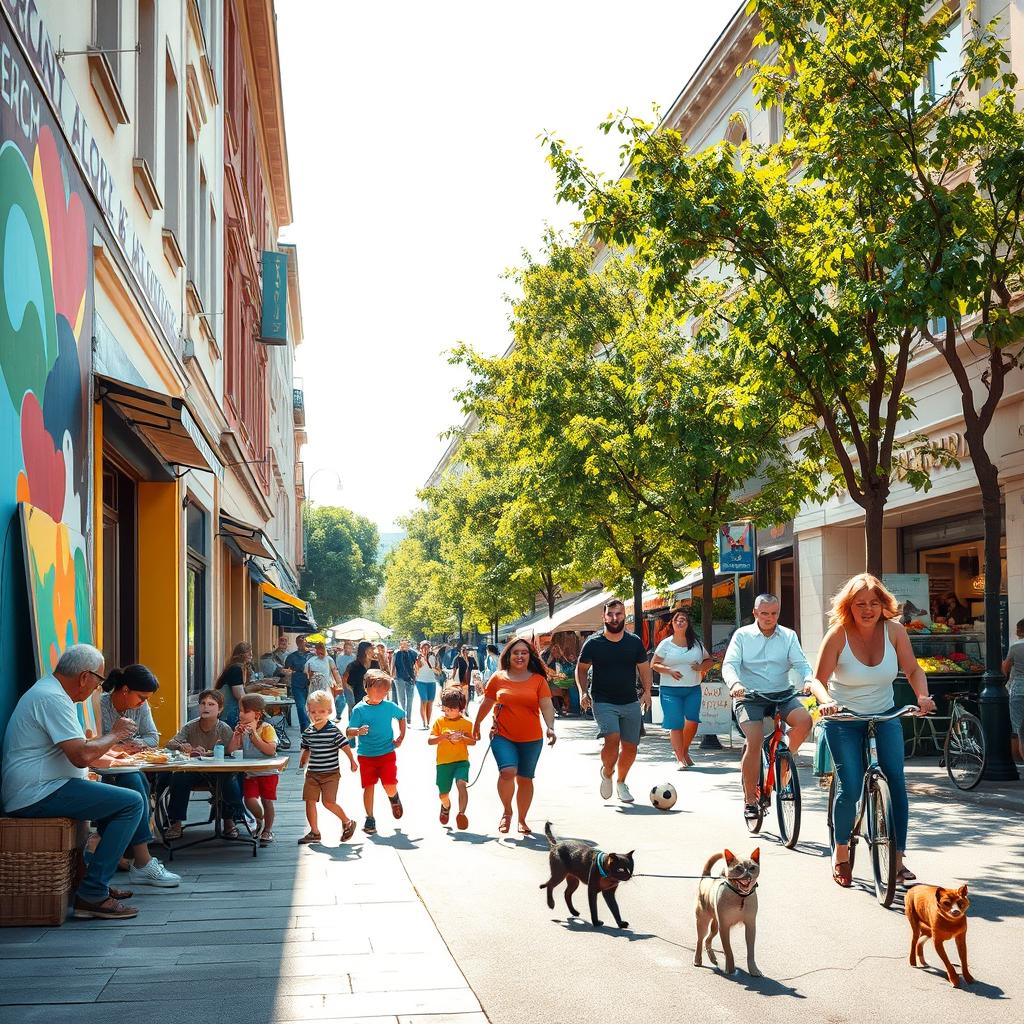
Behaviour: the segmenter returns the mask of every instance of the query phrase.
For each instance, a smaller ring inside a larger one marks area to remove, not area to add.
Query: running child
[[[454,781],[458,785],[459,808],[456,818],[457,829],[465,830],[469,823],[466,814],[468,802],[468,785],[470,764],[468,747],[476,742],[473,733],[473,724],[463,715],[467,705],[465,693],[459,686],[445,687],[441,694],[442,715],[433,724],[428,743],[437,747],[436,781],[441,803],[439,820],[442,825],[448,825],[451,808],[450,792]]]
[[[340,819],[343,826],[341,842],[349,842],[356,829],[356,821],[348,818],[337,799],[341,777],[339,752],[344,752],[354,773],[358,769],[349,741],[331,719],[335,709],[334,698],[327,690],[315,690],[307,699],[307,711],[311,724],[302,732],[299,771],[306,769],[302,795],[310,831],[297,841],[301,845],[321,842],[321,835],[318,828],[317,802],[322,801],[324,808]]]
[[[392,678],[386,671],[373,669],[365,673],[364,681],[366,696],[351,711],[346,736],[357,738],[358,758],[366,815],[363,831],[369,835],[376,834],[376,822],[373,813],[375,784],[379,781],[390,801],[394,819],[402,818],[403,809],[398,793],[396,750],[404,740],[406,732],[406,714],[400,706],[386,698],[391,688]],[[393,726],[395,719],[399,724],[399,736],[395,738]]]

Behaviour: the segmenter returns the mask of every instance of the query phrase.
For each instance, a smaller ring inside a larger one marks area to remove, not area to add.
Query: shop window
[[[932,620],[952,625],[981,628],[983,622],[985,581],[983,539],[918,551],[917,571],[928,576],[929,612]],[[1007,594],[1005,537],[1001,543],[1001,594]]]
[[[207,659],[208,644],[207,627],[207,591],[209,572],[206,515],[202,509],[190,502],[186,506],[186,643],[186,681],[188,693],[193,695],[208,687]]]
[[[137,500],[135,480],[114,463],[105,457],[103,470],[102,577],[102,647],[107,670],[137,662],[137,638],[138,606],[136,580],[137,552]]]

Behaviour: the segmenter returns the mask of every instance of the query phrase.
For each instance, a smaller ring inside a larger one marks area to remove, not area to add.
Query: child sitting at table
[[[437,746],[436,767],[436,781],[441,803],[439,820],[442,825],[448,825],[451,808],[450,794],[453,784],[458,784],[459,808],[456,818],[457,826],[461,831],[469,827],[467,815],[469,770],[470,764],[468,746],[475,743],[473,724],[465,717],[466,697],[460,686],[448,686],[441,693],[442,716],[433,723],[428,744]]]
[[[219,720],[224,701],[222,692],[217,690],[205,690],[199,694],[199,716],[189,721],[167,744],[168,748],[196,757],[211,754],[218,744],[227,748],[232,738],[232,728]],[[211,776],[189,772],[168,773],[170,790],[168,809],[169,825],[163,832],[164,841],[181,839],[191,791],[199,785],[214,790],[214,781]],[[237,822],[242,819],[241,792],[237,774],[229,773],[221,780],[224,803],[224,835],[228,838],[238,838]]]
[[[239,700],[239,720],[228,746],[229,755],[241,748],[244,760],[263,759],[277,754],[277,734],[270,724],[263,721],[265,699],[259,694],[246,693]],[[278,782],[278,773],[276,769],[265,769],[253,771],[246,771],[243,783],[243,794],[246,806],[256,820],[255,836],[263,847],[275,841],[272,830],[275,814],[275,804]]]
[[[349,741],[331,719],[335,709],[333,696],[329,691],[317,690],[311,693],[307,701],[307,710],[311,723],[302,733],[299,770],[307,769],[302,793],[310,831],[297,841],[300,845],[321,842],[321,835],[318,828],[317,805],[319,799],[325,808],[341,820],[343,827],[341,842],[349,842],[356,829],[356,822],[348,817],[336,800],[341,779],[339,752],[343,750],[354,773],[358,768]]]
[[[363,830],[368,835],[376,834],[376,826],[373,814],[375,784],[380,781],[391,803],[393,815],[396,819],[402,818],[403,808],[397,791],[397,762],[395,752],[404,740],[406,729],[405,712],[400,706],[386,698],[392,683],[391,675],[381,670],[369,670],[364,677],[366,696],[351,711],[346,736],[357,738],[359,768],[364,795],[364,807],[367,815]],[[399,736],[395,739],[392,722],[399,721]]]

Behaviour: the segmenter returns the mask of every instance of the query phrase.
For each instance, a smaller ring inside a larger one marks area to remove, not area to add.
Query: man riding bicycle
[[[737,721],[746,739],[741,765],[745,819],[752,820],[758,817],[756,792],[764,733],[763,719],[773,717],[776,709],[789,728],[786,739],[790,751],[795,754],[811,730],[812,720],[789,679],[790,670],[795,670],[806,685],[814,676],[794,631],[778,624],[780,600],[772,594],[761,594],[754,601],[754,623],[737,629],[731,639],[723,661],[722,675],[732,697]],[[780,778],[777,783],[784,788],[788,778]]]

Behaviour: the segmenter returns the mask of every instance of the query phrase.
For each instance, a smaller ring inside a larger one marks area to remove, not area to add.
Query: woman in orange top
[[[497,830],[503,834],[509,832],[514,796],[518,813],[518,832],[522,835],[532,835],[525,819],[534,795],[533,777],[543,744],[544,731],[539,720],[543,715],[549,746],[555,743],[554,714],[546,668],[532,644],[523,639],[513,639],[505,647],[499,659],[499,670],[492,675],[484,691],[484,696],[476,716],[474,735],[479,742],[481,724],[493,707],[498,707],[492,725],[491,749],[499,770],[497,789],[504,810]]]

